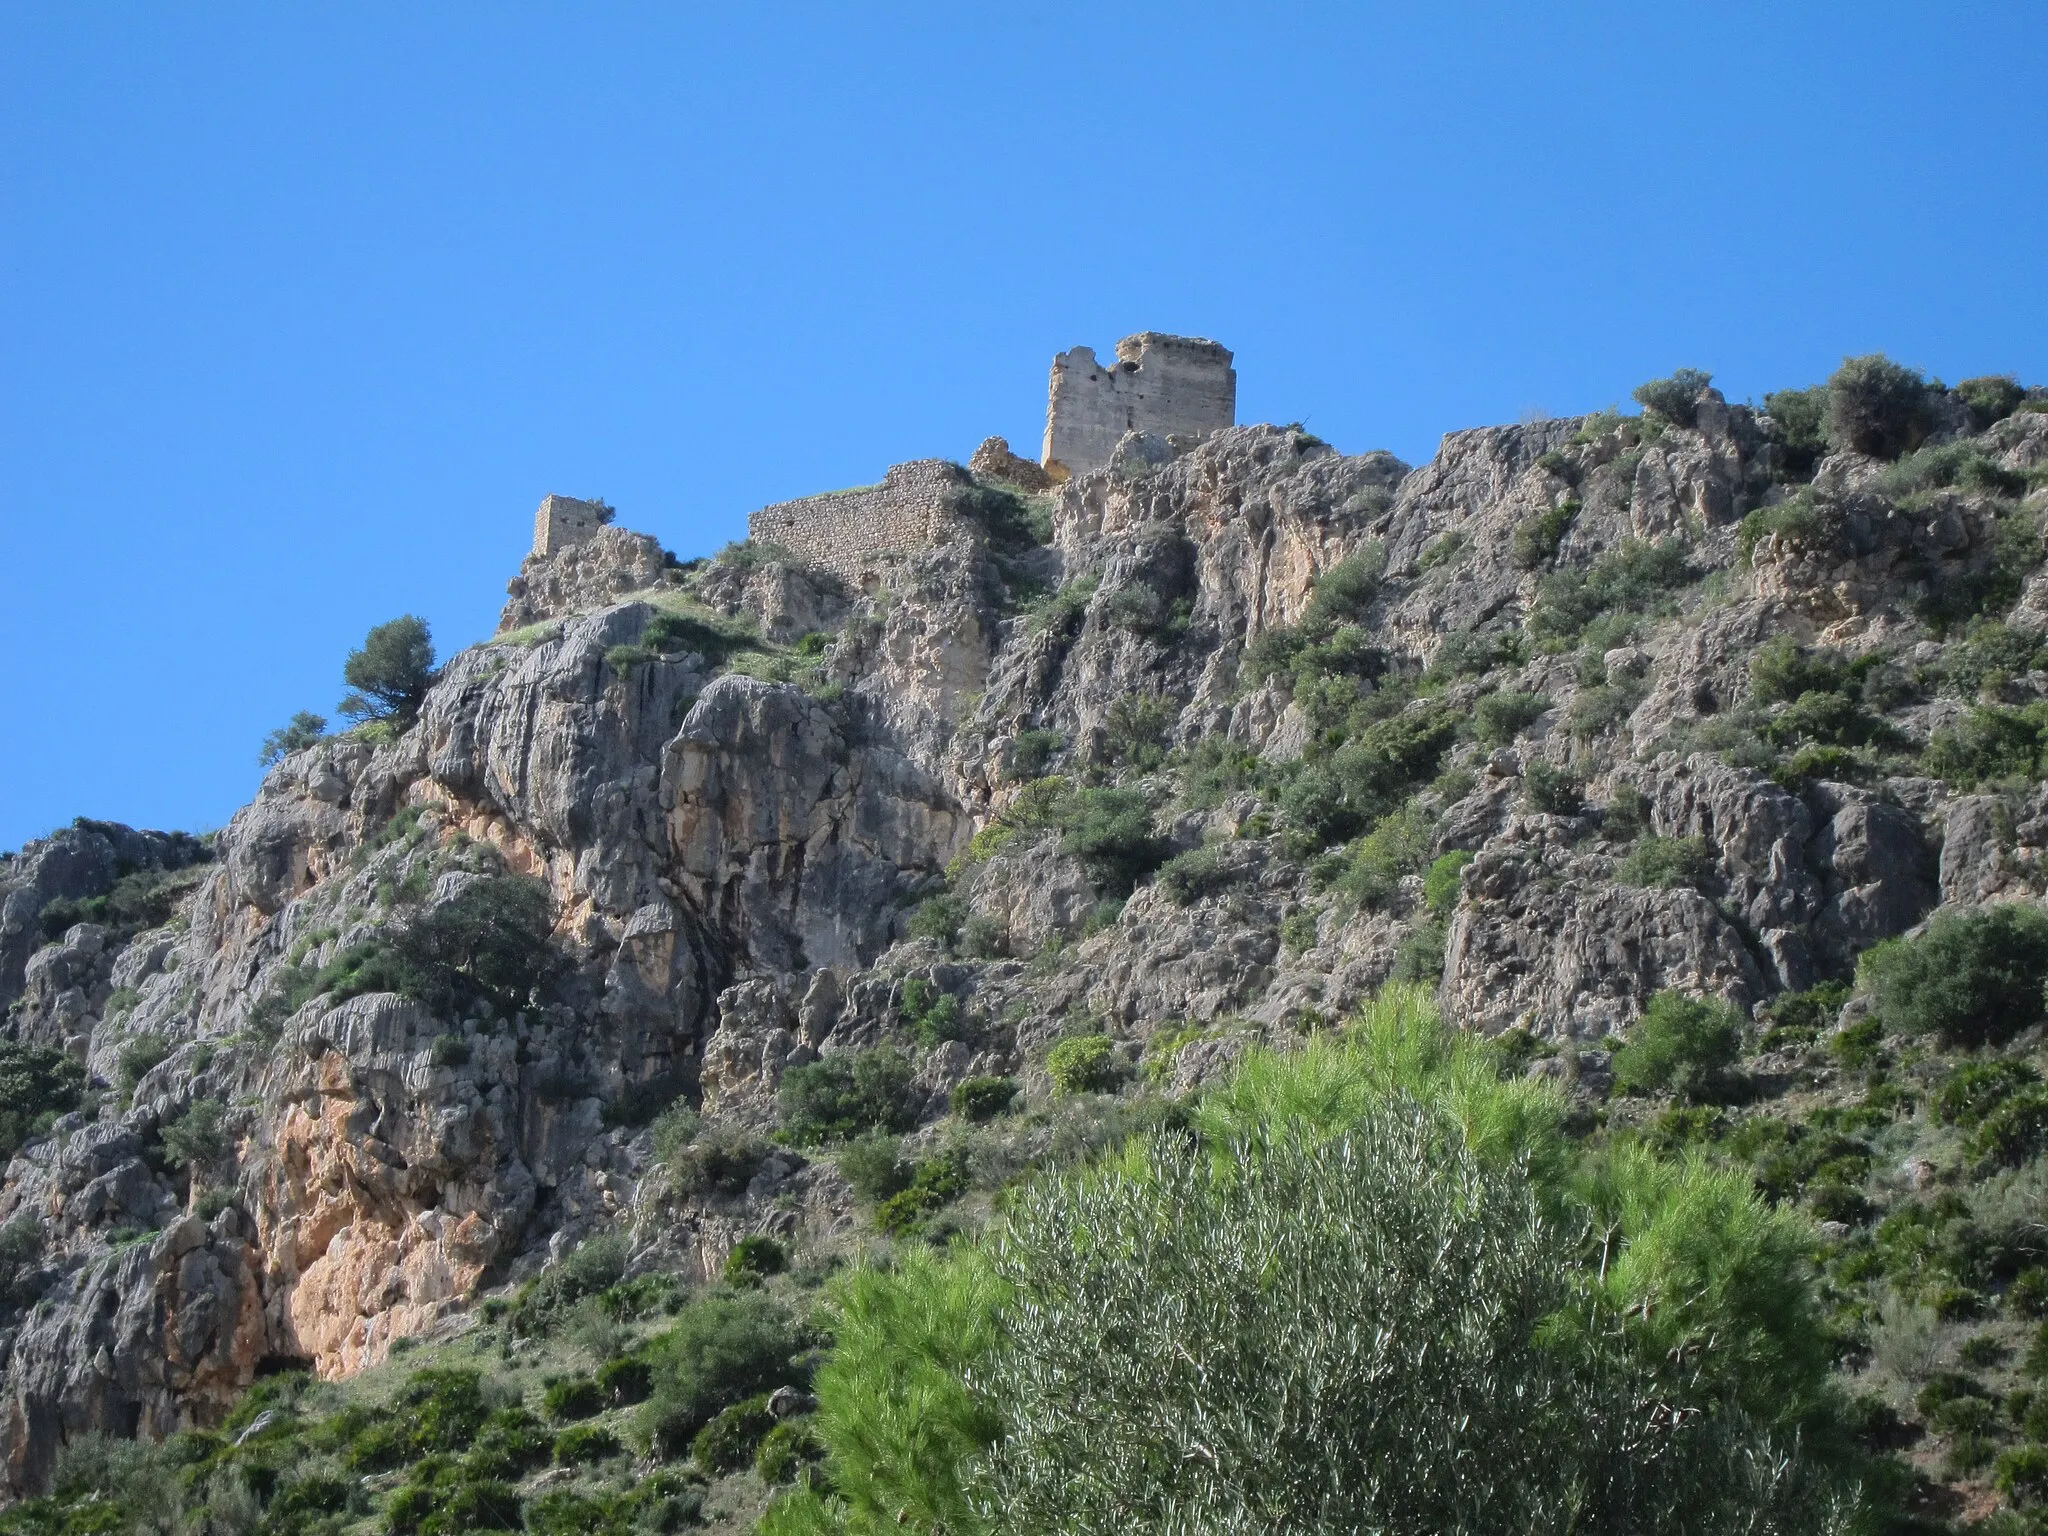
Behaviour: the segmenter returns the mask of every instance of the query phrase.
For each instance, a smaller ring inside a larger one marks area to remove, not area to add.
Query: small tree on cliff
[[[195,1099],[179,1118],[164,1124],[160,1133],[167,1161],[173,1166],[188,1169],[188,1210],[195,1205],[204,1174],[227,1156],[232,1144],[224,1125],[225,1111],[220,1101],[210,1098]]]
[[[344,680],[352,691],[338,704],[338,712],[353,721],[390,720],[402,729],[416,718],[427,691],[436,678],[435,655],[428,623],[415,615],[405,615],[370,629],[363,647],[351,652],[344,667]]]

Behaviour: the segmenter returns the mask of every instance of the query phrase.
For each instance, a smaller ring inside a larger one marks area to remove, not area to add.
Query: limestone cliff
[[[2048,413],[1936,433],[1982,471],[1934,485],[1846,453],[1795,476],[1774,423],[1707,390],[1684,422],[1599,417],[1452,433],[1428,465],[1340,452],[1295,428],[1234,427],[1196,442],[1125,436],[1106,465],[1045,491],[950,471],[969,495],[930,548],[865,551],[863,587],[754,549],[683,565],[617,528],[523,568],[498,637],[452,658],[409,731],[328,739],[284,759],[209,849],[158,835],[81,825],[0,865],[0,994],[13,1040],[72,1051],[97,1090],[7,1167],[0,1219],[35,1229],[0,1323],[0,1457],[17,1488],[40,1484],[60,1443],[92,1427],[154,1435],[216,1419],[267,1363],[352,1373],[599,1227],[629,1226],[637,1264],[706,1274],[747,1231],[835,1230],[853,1217],[830,1163],[766,1148],[736,1189],[682,1189],[654,1163],[646,1121],[679,1096],[717,1125],[772,1127],[784,1072],[889,1039],[915,1050],[912,1106],[928,1124],[966,1078],[1009,1075],[1038,1090],[1046,1045],[1085,1022],[1184,1088],[1216,1069],[1239,1034],[1284,1034],[1352,1006],[1392,974],[1433,976],[1465,1025],[1571,1042],[1589,1079],[1656,990],[1676,986],[1752,1005],[1846,972],[1860,948],[1919,923],[1937,904],[2039,892],[2048,797],[1973,794],[1920,759],[1981,683],[2009,705],[2048,697],[2048,670],[1971,668],[1970,616],[2041,628],[2048,579],[2023,531],[2047,509]],[[384,943],[511,875],[545,887],[547,963],[516,1005],[347,985]],[[1783,635],[1860,681],[1826,722],[1802,726],[1756,690],[1757,647]],[[203,1099],[223,1106],[230,1150],[202,1182],[166,1162],[162,1132]],[[153,921],[52,923],[141,871],[172,905]],[[914,1045],[902,1033],[910,979],[973,1025]],[[1422,870],[1447,851],[1473,854],[1447,911],[1424,902]],[[1678,849],[1679,875],[1643,876],[1644,849]]]

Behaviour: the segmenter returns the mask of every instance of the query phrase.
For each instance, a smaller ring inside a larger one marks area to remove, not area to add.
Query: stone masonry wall
[[[609,510],[598,503],[550,493],[542,499],[536,514],[533,556],[543,558],[592,539],[610,520]]]
[[[762,508],[749,517],[749,537],[756,542],[781,545],[809,564],[830,571],[855,588],[873,571],[877,555],[925,548],[948,537],[958,522],[951,503],[955,493],[974,484],[971,475],[959,465],[943,460],[919,460],[891,467],[879,485],[823,494]]]
[[[1118,441],[1128,430],[1157,435],[1203,434],[1235,425],[1235,378],[1231,351],[1212,341],[1146,332],[1119,340],[1114,365],[1101,366],[1091,348],[1079,346],[1053,359],[1042,464],[1049,470],[1077,475],[1108,464]]]

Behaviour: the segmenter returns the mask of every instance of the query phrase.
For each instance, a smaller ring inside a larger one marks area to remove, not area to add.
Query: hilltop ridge
[[[1769,1196],[1812,1217],[1841,1332],[1840,1371],[1916,1428],[1928,1510],[1995,1506],[1991,1461],[2028,1423],[1951,1428],[1914,1395],[1975,1336],[2004,1391],[2032,1324],[2013,1287],[2048,1257],[2002,1227],[1996,1259],[1900,1258],[1873,1234],[1942,1191],[1989,1231],[1971,1162],[1928,1106],[1956,1062],[1873,1026],[1858,959],[1937,915],[2039,901],[2048,883],[2048,394],[1997,380],[1906,384],[1861,359],[1829,386],[1731,405],[1699,374],[1646,385],[1646,410],[1452,432],[1421,467],[1272,424],[1117,434],[1103,461],[1058,478],[1005,452],[897,468],[860,504],[892,532],[828,549],[789,507],[758,513],[753,541],[685,562],[616,522],[544,525],[492,639],[447,660],[412,723],[327,737],[288,754],[210,846],[82,823],[0,865],[0,987],[9,1038],[60,1086],[16,1138],[0,1199],[7,1277],[0,1458],[17,1493],[45,1489],[62,1447],[90,1431],[158,1437],[221,1425],[258,1380],[293,1368],[338,1381],[462,1337],[595,1240],[623,1239],[616,1282],[711,1285],[755,1239],[818,1273],[863,1248],[975,1229],[1021,1170],[1107,1145],[1156,1106],[1214,1083],[1253,1042],[1287,1043],[1344,1018],[1393,981],[1429,986],[1459,1028],[1507,1041],[1517,1070],[1561,1088],[1583,1130],[1640,1133],[1756,1166]],[[1669,993],[1730,1004],[1743,1021],[1742,1088],[1705,1114],[1668,1085],[1616,1084],[1616,1054]],[[1929,1366],[1913,1378],[1882,1336],[1888,1306],[1926,1311]],[[905,1176],[878,1199],[846,1133],[885,1133]],[[210,1149],[172,1158],[199,1115],[218,1128]],[[2040,1020],[1998,1048],[2037,1062]],[[364,1484],[341,1513],[364,1520],[386,1486]],[[1092,1065],[1077,1077],[1052,1059],[1076,1040]],[[1826,1131],[1831,1159],[1787,1153]],[[1967,1432],[1991,1451],[1940,1460]]]

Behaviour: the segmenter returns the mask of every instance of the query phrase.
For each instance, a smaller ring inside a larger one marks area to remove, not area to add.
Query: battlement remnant
[[[880,485],[853,488],[764,507],[749,516],[749,540],[784,548],[806,564],[832,572],[857,589],[880,575],[878,557],[925,549],[954,537],[961,531],[960,494],[975,487],[977,475],[1031,495],[1052,489],[1060,480],[1109,465],[1120,440],[1131,431],[1162,439],[1199,437],[1235,424],[1235,376],[1231,351],[1212,341],[1146,332],[1119,341],[1114,364],[1104,368],[1085,345],[1056,356],[1052,364],[1042,466],[1019,458],[1000,437],[984,441],[967,468],[947,460],[921,460],[890,467]],[[1169,456],[1179,445],[1150,444]]]
[[[543,496],[535,517],[535,533],[532,556],[545,558],[567,548],[586,543],[613,519],[613,509],[601,501],[592,501],[554,494]]]
[[[1090,347],[1078,346],[1055,357],[1051,370],[1042,465],[1056,476],[1081,474],[1108,464],[1119,440],[1129,430],[1160,436],[1205,434],[1235,425],[1236,378],[1231,351],[1210,340],[1145,332],[1118,341],[1114,365],[1101,365]]]
[[[937,459],[913,461],[891,467],[880,484],[821,494],[767,507],[749,515],[749,540],[783,547],[807,563],[830,571],[857,588],[874,572],[877,555],[922,549],[946,540],[958,524],[953,502],[958,492],[973,487],[973,476],[959,464]]]

